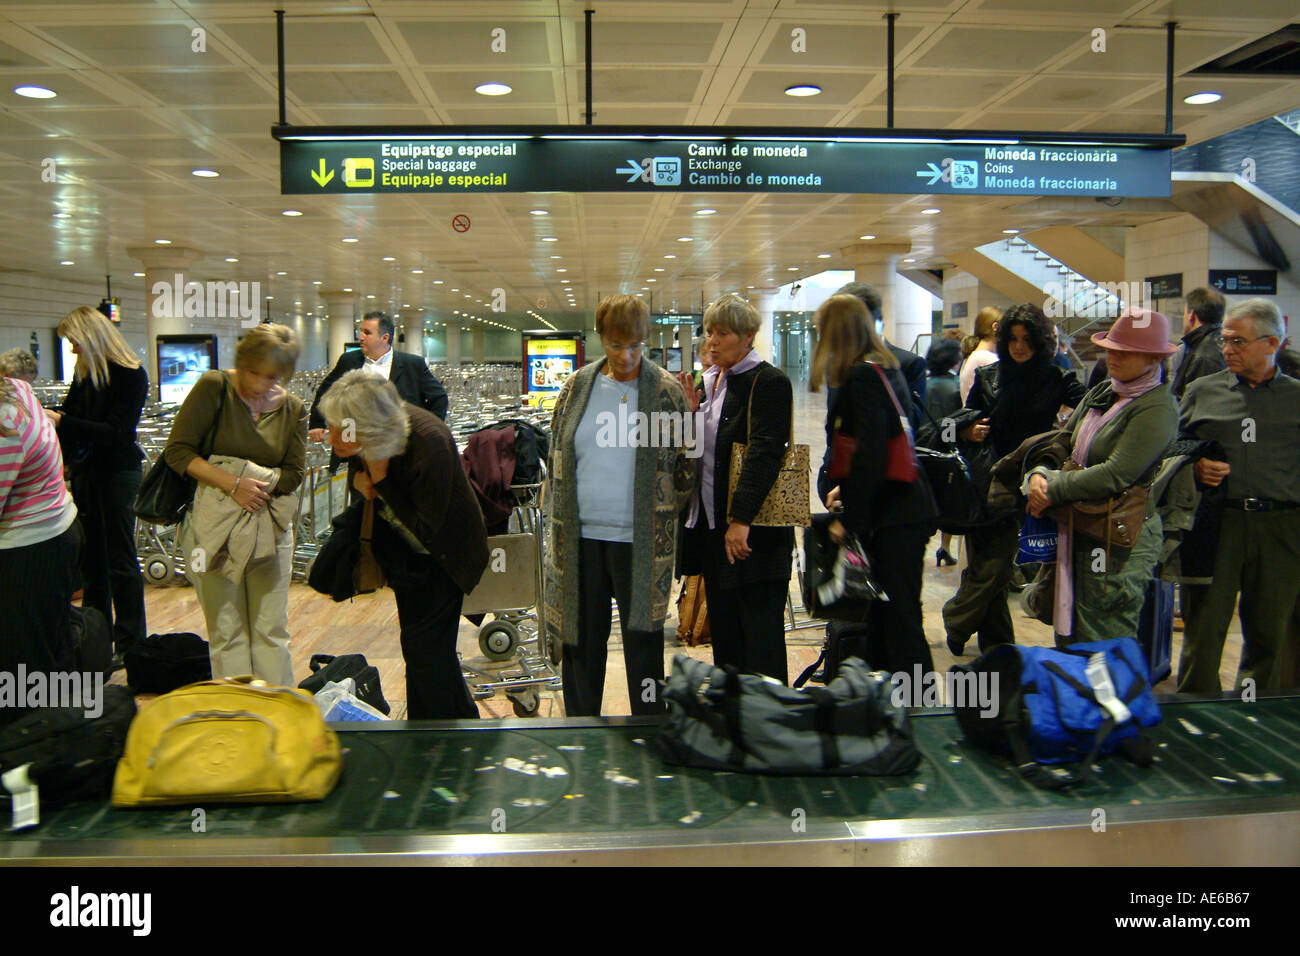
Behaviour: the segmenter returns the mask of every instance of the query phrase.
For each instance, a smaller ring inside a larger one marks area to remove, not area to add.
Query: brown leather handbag
[[[1149,490],[1139,485],[1134,485],[1107,499],[1077,501],[1055,506],[1047,511],[1048,516],[1069,527],[1072,534],[1078,534],[1104,544],[1108,551],[1112,544],[1125,548],[1132,548],[1137,541],[1146,519]],[[1061,470],[1065,472],[1081,469],[1072,459],[1067,459]]]
[[[689,646],[711,644],[711,637],[708,626],[707,603],[702,575],[689,575],[684,578],[677,605],[678,613],[677,637],[680,642]]]
[[[374,522],[374,499],[365,499],[360,529],[360,546],[356,563],[353,569],[353,581],[356,593],[360,594],[374,592],[385,586],[386,580],[383,572],[373,554],[371,547]]]

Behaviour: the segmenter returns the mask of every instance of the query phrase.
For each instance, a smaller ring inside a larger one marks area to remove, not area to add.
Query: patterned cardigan
[[[633,541],[650,545],[634,547],[628,619],[621,624],[627,630],[650,631],[662,629],[672,588],[680,511],[694,486],[697,459],[688,459],[683,447],[651,447],[648,442],[636,449],[633,492]],[[547,494],[549,510],[544,546],[544,603],[547,632],[571,645],[578,642],[579,598],[578,558],[580,534],[574,439],[595,382],[606,362],[603,358],[584,366],[564,383],[554,408]],[[675,377],[657,365],[644,359],[639,367],[637,411],[688,414],[685,395]]]

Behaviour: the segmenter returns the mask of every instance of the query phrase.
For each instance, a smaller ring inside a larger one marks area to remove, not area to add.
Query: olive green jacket
[[[1162,383],[1129,403],[1094,435],[1085,468],[1069,472],[1040,469],[1048,481],[1048,498],[1053,505],[1082,501],[1108,499],[1135,485],[1150,486],[1167,449],[1177,437],[1178,410],[1167,383]],[[1067,425],[1073,446],[1089,408],[1100,403],[1106,408],[1112,392],[1111,381],[1105,380],[1089,391],[1075,410]],[[1154,502],[1148,502],[1148,515],[1153,514]]]

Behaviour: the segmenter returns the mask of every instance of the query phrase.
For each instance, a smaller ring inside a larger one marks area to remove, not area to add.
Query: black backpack
[[[98,673],[103,675],[105,682],[112,678],[113,645],[112,632],[104,615],[97,608],[72,606],[70,610],[70,632],[77,670],[84,673]]]
[[[135,698],[127,688],[116,685],[103,686],[102,713],[96,718],[86,718],[84,707],[37,708],[0,730],[0,774],[30,763],[27,773],[31,782],[39,786],[41,802],[53,808],[84,800],[98,800],[109,796],[117,763],[123,753],[128,729],[136,713]]]
[[[382,692],[379,672],[377,668],[368,663],[364,655],[354,654],[335,656],[317,653],[310,658],[311,675],[299,683],[298,687],[314,695],[324,688],[327,682],[340,682],[346,678],[353,678],[356,696],[385,715],[389,714],[391,709]]]
[[[127,683],[137,693],[164,694],[190,684],[213,679],[208,644],[200,635],[188,632],[153,634],[124,653]]]

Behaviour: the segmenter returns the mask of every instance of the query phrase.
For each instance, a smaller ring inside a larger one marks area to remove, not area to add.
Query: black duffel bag
[[[387,716],[391,709],[383,694],[378,669],[368,663],[364,655],[352,654],[336,656],[325,654],[314,654],[310,660],[311,675],[299,683],[298,687],[315,695],[329,682],[340,682],[349,677],[354,681],[356,697]]]
[[[84,800],[102,800],[110,794],[116,766],[123,753],[128,729],[136,713],[136,703],[130,691],[118,685],[107,685],[102,688],[102,712],[96,717],[87,717],[84,707],[41,708],[30,711],[0,731],[0,775],[28,764],[27,779],[38,787],[41,804],[56,807]]]
[[[113,671],[113,638],[112,631],[103,613],[95,608],[83,605],[70,607],[70,634],[74,652],[77,670],[83,673],[98,673],[103,675],[105,682],[111,679]]]
[[[889,675],[870,672],[862,660],[850,657],[827,687],[796,690],[763,675],[737,673],[680,654],[675,657],[664,691],[669,716],[653,745],[669,763],[720,771],[816,776],[898,775],[912,772],[920,761],[906,710],[892,703]]]
[[[989,517],[986,511],[987,477],[981,482],[981,476],[977,474],[957,443],[945,441],[943,426],[926,411],[927,422],[919,428],[915,448],[918,464],[927,476],[938,512],[937,524],[941,531],[960,535],[986,524]],[[950,427],[954,430],[964,426],[954,418]],[[983,448],[976,451],[986,458]]]
[[[137,693],[164,694],[190,684],[213,679],[208,642],[198,635],[190,632],[152,634],[137,644],[128,648],[124,654],[127,683]]]

